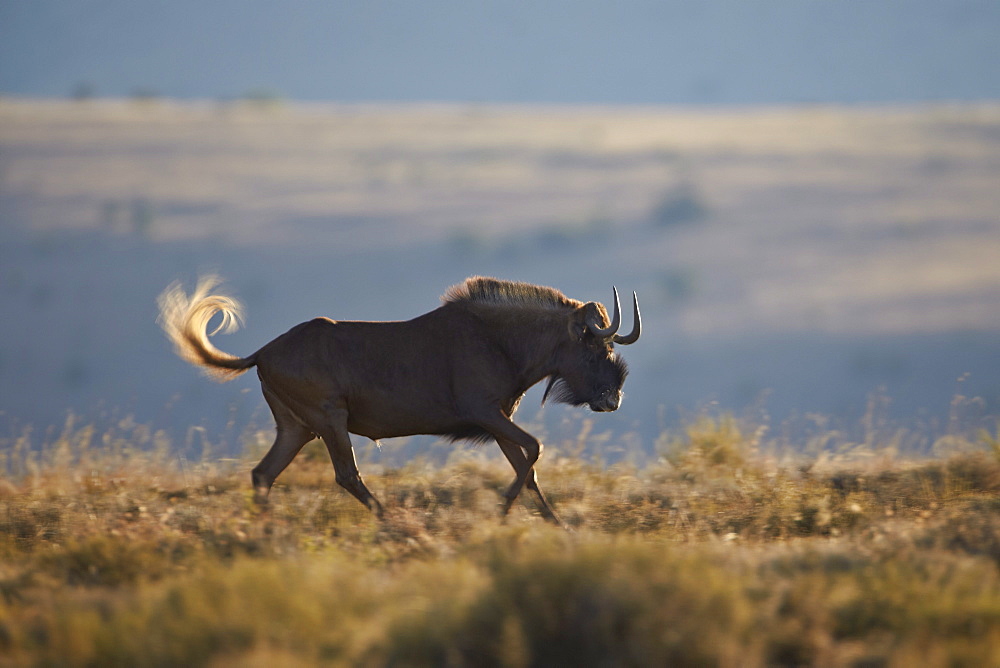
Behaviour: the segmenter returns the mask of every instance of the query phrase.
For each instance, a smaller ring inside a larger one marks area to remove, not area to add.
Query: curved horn
[[[600,339],[609,339],[616,334],[621,324],[621,317],[619,299],[616,287],[613,286],[614,294],[614,307],[612,321],[609,327],[605,328],[600,327],[592,317],[586,321],[587,326],[594,336]]]
[[[628,334],[623,336],[615,334],[613,341],[618,344],[623,345],[628,345],[634,343],[639,339],[641,330],[641,320],[637,296],[633,291],[634,320],[633,330]]]

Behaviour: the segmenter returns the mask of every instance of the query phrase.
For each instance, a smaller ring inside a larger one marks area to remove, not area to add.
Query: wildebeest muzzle
[[[596,412],[611,412],[616,410],[621,406],[622,395],[621,391],[610,388],[606,390],[594,400],[589,403],[589,407]]]

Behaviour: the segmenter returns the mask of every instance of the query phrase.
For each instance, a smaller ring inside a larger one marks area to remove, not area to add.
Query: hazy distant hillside
[[[354,101],[434,100],[488,102],[763,104],[1000,99],[1000,3],[979,0],[842,2],[838,0],[732,0],[514,3],[498,0],[482,2],[269,2],[265,0],[194,2],[32,0],[0,3],[0,93],[67,97],[70,93],[124,96],[135,94],[214,99],[276,94],[295,99]]]
[[[855,110],[821,108],[742,112],[510,107],[233,105],[135,102],[46,103],[0,101],[0,408],[15,422],[60,423],[67,410],[133,412],[143,421],[237,429],[263,406],[252,376],[218,387],[175,358],[155,324],[155,296],[170,282],[217,270],[249,308],[246,330],[218,341],[220,348],[244,355],[303,319],[322,314],[341,319],[402,319],[433,309],[445,288],[476,272],[552,285],[579,299],[610,300],[611,286],[639,292],[647,328],[642,342],[624,351],[632,367],[624,406],[615,417],[601,416],[595,428],[636,429],[649,443],[663,425],[713,400],[738,413],[755,405],[775,422],[816,413],[850,421],[863,413],[869,393],[884,388],[893,418],[944,422],[955,394],[983,399],[957,406],[971,417],[998,412],[1000,397],[1000,108],[988,105]],[[533,418],[538,396],[525,402],[525,418]],[[579,412],[565,429],[579,429]]]

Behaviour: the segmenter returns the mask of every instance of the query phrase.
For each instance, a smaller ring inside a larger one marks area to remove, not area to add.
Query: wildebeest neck
[[[556,366],[558,346],[568,337],[567,327],[568,309],[469,305],[470,309],[485,325],[496,352],[504,357],[515,377],[516,391],[518,396],[546,377],[558,372]]]

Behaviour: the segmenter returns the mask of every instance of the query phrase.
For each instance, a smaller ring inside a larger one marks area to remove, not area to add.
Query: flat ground
[[[246,353],[301,320],[320,314],[346,319],[401,319],[433,308],[446,287],[471,274],[482,273],[555,285],[574,297],[608,301],[611,284],[641,294],[648,336],[626,353],[634,369],[629,381],[630,422],[653,423],[714,400],[737,411],[762,403],[779,419],[812,413],[860,416],[869,392],[884,389],[904,416],[940,419],[953,395],[980,396],[992,412],[1000,405],[1000,144],[1000,107],[994,105],[885,108],[691,109],[174,103],[167,101],[38,102],[0,99],[0,305],[23,316],[0,323],[0,380],[11,416],[33,423],[60,424],[68,407],[91,414],[97,405],[122,407],[154,420],[170,404],[180,427],[230,411],[250,385],[213,394],[172,357],[153,324],[155,295],[173,279],[192,283],[201,271],[220,271],[249,306],[249,330],[218,345]]]
[[[1000,294],[1000,189],[1000,109],[994,106],[855,109],[813,108],[735,111],[644,109],[196,105],[149,102],[36,103],[0,101],[0,147],[6,222],[39,233],[76,230],[133,231],[159,242],[220,239],[239,246],[323,245],[331,255],[450,242],[498,246],[579,236],[607,252],[608,273],[635,282],[689,271],[701,298],[680,319],[685,331],[707,333],[734,326],[787,330],[788,326],[839,332],[907,332],[1000,327],[1000,312],[976,307]]]

